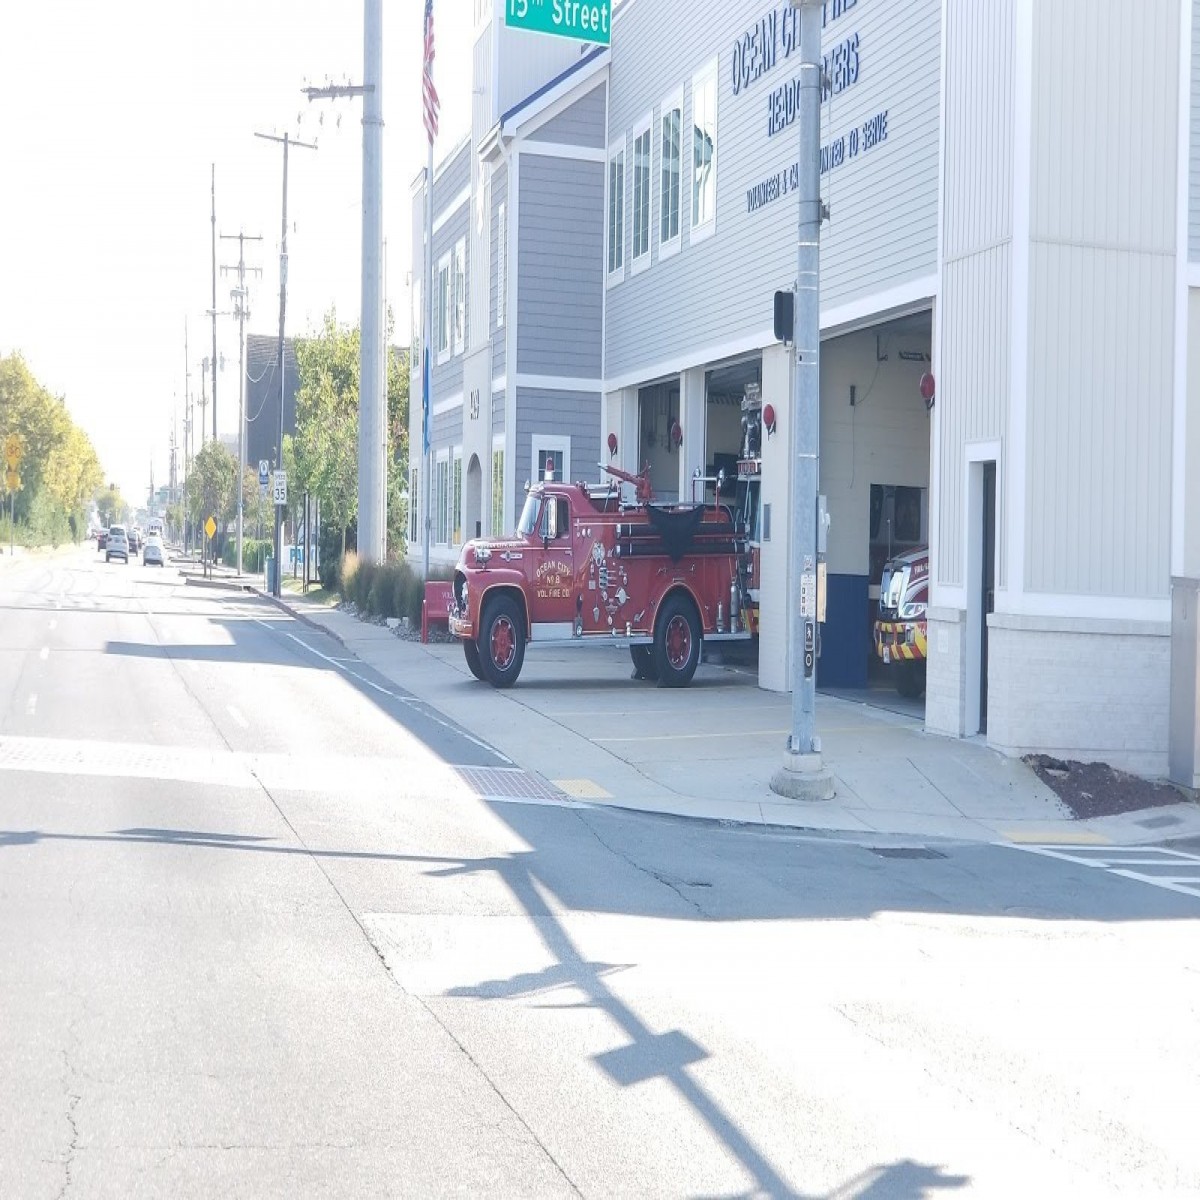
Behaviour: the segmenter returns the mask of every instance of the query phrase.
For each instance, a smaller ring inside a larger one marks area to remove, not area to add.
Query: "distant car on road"
[[[143,543],[143,535],[140,527],[134,526],[128,530],[128,535],[129,548],[131,552],[136,553],[140,551]]]
[[[107,530],[102,529],[96,532],[97,548],[98,551],[105,549],[108,534]]]
[[[125,528],[120,525],[114,525],[109,529],[105,546],[106,562],[110,562],[115,557],[119,557],[128,565],[129,559],[129,543]]]
[[[165,559],[162,540],[157,535],[151,534],[146,539],[142,552],[142,559],[143,565],[155,564],[161,567],[165,566]]]

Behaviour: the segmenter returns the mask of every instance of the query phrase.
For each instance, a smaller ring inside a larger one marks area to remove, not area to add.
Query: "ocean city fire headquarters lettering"
[[[735,41],[731,58],[732,89],[735,96],[773,69],[781,59],[786,60],[799,52],[799,12],[789,4],[783,4],[770,12]],[[855,31],[830,48],[823,58],[823,100],[842,93],[859,81],[859,34]],[[768,136],[774,136],[795,122],[798,109],[799,79],[793,79],[775,88],[768,97]],[[857,6],[857,0],[831,0],[823,6],[823,26],[828,27]]]

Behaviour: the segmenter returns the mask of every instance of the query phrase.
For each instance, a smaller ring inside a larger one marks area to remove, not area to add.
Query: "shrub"
[[[394,563],[374,567],[372,584],[368,595],[367,610],[372,616],[388,618],[396,615],[394,604],[394,600],[398,568]]]
[[[359,562],[357,554],[348,550],[338,563],[337,567],[335,583],[342,596],[343,600],[354,601],[354,593],[355,579],[358,572]]]
[[[378,568],[375,564],[360,559],[354,574],[351,591],[353,600],[359,611],[368,611],[370,593]]]

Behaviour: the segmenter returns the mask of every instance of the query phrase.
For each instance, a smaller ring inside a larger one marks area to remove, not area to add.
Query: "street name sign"
[[[569,38],[605,46],[610,44],[611,7],[610,0],[505,0],[505,22],[508,27]]]
[[[274,472],[273,499],[275,505],[287,505],[287,475],[285,470],[280,469]]]

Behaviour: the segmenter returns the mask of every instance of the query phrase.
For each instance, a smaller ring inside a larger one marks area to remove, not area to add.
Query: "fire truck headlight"
[[[490,547],[478,545],[474,549],[474,558],[476,563],[485,564],[490,560],[491,554]]]

